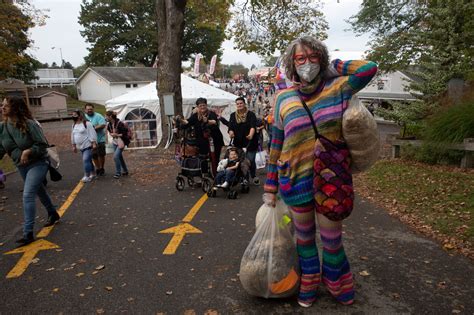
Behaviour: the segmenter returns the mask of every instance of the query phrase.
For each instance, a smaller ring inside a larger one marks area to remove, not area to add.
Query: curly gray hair
[[[329,56],[327,48],[325,44],[316,38],[311,36],[304,36],[292,41],[287,48],[282,58],[282,63],[285,68],[286,77],[294,82],[300,82],[300,79],[296,71],[293,58],[298,45],[304,46],[312,49],[320,54],[320,72],[319,76],[323,76],[327,69],[329,65]]]

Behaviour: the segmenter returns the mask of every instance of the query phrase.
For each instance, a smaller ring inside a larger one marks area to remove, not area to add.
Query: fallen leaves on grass
[[[445,166],[434,166],[400,160],[381,160],[375,164],[373,168],[366,172],[354,175],[354,185],[356,193],[388,211],[390,215],[394,216],[417,231],[435,239],[440,242],[445,250],[459,252],[474,260],[474,251],[472,231],[474,227],[473,209],[474,195],[474,170],[468,170]]]
[[[365,270],[360,272],[359,271],[359,275],[364,276],[362,277],[370,276],[370,273]]]

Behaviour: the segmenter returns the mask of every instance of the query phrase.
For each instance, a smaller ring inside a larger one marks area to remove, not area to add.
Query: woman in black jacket
[[[258,149],[258,137],[256,134],[256,129],[257,119],[255,114],[246,107],[244,97],[240,97],[236,99],[236,106],[237,110],[230,115],[229,126],[229,137],[234,140],[232,142],[235,147],[246,150],[246,158],[251,162],[250,175],[255,185],[259,185],[259,179],[256,175],[256,168],[255,159]]]
[[[123,157],[123,151],[130,142],[128,135],[128,127],[121,121],[117,117],[115,112],[111,111],[106,111],[106,119],[108,122],[107,126],[107,130],[113,139],[114,153],[114,159],[116,171],[115,172],[114,178],[118,179],[122,176],[128,176],[128,169]],[[119,142],[122,140],[123,144]]]
[[[212,173],[216,175],[217,164],[220,158],[221,150],[224,144],[223,137],[219,127],[219,120],[216,113],[208,109],[207,104],[207,100],[204,98],[198,98],[196,101],[197,110],[186,120],[181,120],[181,123],[188,127],[194,127],[196,136],[197,144],[199,150],[199,154],[207,156],[210,152],[210,138],[211,136],[214,148],[214,156],[211,155],[212,167]]]

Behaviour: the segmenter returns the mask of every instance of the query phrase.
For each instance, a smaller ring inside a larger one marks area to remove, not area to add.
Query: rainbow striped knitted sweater
[[[341,76],[321,81],[311,92],[306,93],[301,89],[294,87],[280,91],[276,97],[274,112],[275,113],[266,182],[264,188],[265,192],[277,193],[279,189],[282,197],[287,205],[299,205],[309,202],[314,198],[313,183],[313,153],[315,136],[310,119],[302,104],[300,97],[305,101],[311,111],[319,133],[332,141],[342,138],[342,115],[347,107],[352,96],[367,85],[376,73],[378,67],[374,62],[357,60],[343,61],[336,59],[330,64]]]

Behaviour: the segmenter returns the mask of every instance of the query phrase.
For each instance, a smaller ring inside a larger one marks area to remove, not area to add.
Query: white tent
[[[135,90],[107,101],[106,102],[106,109],[116,111],[119,119],[126,121],[130,124],[134,132],[133,147],[153,147],[158,145],[162,139],[161,126],[160,108],[155,81],[143,87]],[[206,98],[210,109],[220,114],[228,120],[231,112],[235,111],[235,95],[189,77],[185,75],[181,74],[181,83],[183,103],[183,111],[184,117],[189,117],[198,97],[202,97]],[[229,140],[226,127],[222,123],[220,127],[226,144]]]

